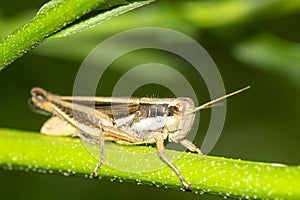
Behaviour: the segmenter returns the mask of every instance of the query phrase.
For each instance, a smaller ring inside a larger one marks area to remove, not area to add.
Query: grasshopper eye
[[[181,108],[180,107],[176,105],[177,106],[169,106],[167,109],[167,116],[173,116],[177,114],[181,111]]]
[[[167,109],[167,116],[173,116],[174,114],[174,106],[169,106]]]

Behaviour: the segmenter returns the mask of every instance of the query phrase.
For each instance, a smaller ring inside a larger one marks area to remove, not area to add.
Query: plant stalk
[[[171,150],[167,150],[167,156],[181,156],[173,162],[181,171],[187,182],[192,185],[194,193],[205,193],[221,195],[225,197],[242,198],[275,199],[300,199],[300,166],[290,166],[279,164],[245,161],[240,160],[210,156],[199,157],[199,155],[192,153],[179,152]],[[41,134],[27,131],[4,129],[0,129],[0,169],[5,170],[15,170],[32,171],[46,173],[58,173],[67,176],[78,176],[91,177],[92,172],[98,161],[86,148],[79,138],[45,136]],[[100,178],[149,185],[162,188],[170,188],[178,190],[183,190],[181,183],[176,175],[170,168],[163,164],[161,168],[157,168],[158,163],[154,160],[157,158],[156,149],[143,146],[125,146],[107,142],[105,145],[106,158],[110,161],[120,162],[116,168],[106,162],[99,171]],[[125,154],[127,162],[122,162],[122,152],[126,152]],[[145,166],[138,168],[141,170],[132,171],[134,166]],[[141,169],[153,169],[153,171],[149,170],[144,171]],[[143,156],[147,155],[147,161]]]

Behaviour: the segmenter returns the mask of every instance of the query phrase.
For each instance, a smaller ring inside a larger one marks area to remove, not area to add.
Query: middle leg
[[[164,145],[164,139],[162,135],[160,133],[156,138],[155,136],[157,146],[158,154],[161,159],[170,167],[172,168],[172,169],[177,175],[184,186],[187,190],[191,190],[192,189],[191,185],[186,182],[183,176],[178,168],[166,157]]]

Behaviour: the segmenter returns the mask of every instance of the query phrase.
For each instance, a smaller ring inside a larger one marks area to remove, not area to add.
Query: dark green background
[[[175,3],[164,2],[155,4],[130,13],[131,16],[147,16],[148,9],[162,16],[161,20],[149,20],[145,25],[154,26],[172,27],[189,35],[195,39],[208,51],[220,70],[227,92],[232,91],[248,85],[252,87],[249,91],[232,98],[228,99],[228,105],[226,123],[220,139],[210,154],[213,155],[257,161],[274,162],[296,165],[300,164],[299,150],[300,130],[300,85],[284,72],[285,66],[281,70],[272,70],[272,63],[257,64],[252,57],[253,64],[238,59],[233,52],[236,46],[261,33],[268,33],[282,40],[293,42],[300,53],[300,30],[299,25],[300,13],[296,12],[274,17],[254,19],[246,22],[215,27],[200,27],[182,19],[174,14],[169,24],[161,8],[177,9]],[[47,117],[38,115],[29,109],[27,102],[30,96],[29,92],[32,87],[39,86],[58,94],[71,94],[74,80],[78,69],[85,54],[73,55],[63,54],[59,55],[55,54],[55,45],[48,48],[47,45],[19,59],[4,70],[0,72],[0,90],[1,94],[0,103],[0,126],[15,129],[21,129],[38,131],[41,125]],[[125,183],[113,183],[106,181],[91,180],[82,178],[9,171],[0,171],[0,188],[2,198],[17,199],[104,199],[108,198],[137,199],[223,199],[223,197],[196,195],[189,193],[141,186]],[[187,63],[173,55],[163,52],[152,50],[138,51],[117,60],[106,74],[102,81],[107,87],[97,93],[101,95],[110,95],[113,85],[126,70],[122,66],[134,66],[139,63],[156,62],[166,64],[170,63],[189,79],[198,95],[200,103],[207,101],[208,97],[205,86],[200,77],[195,76]],[[0,2],[0,10],[2,14],[0,21],[7,23],[17,15],[29,9],[36,9],[41,6],[43,2],[10,0]],[[127,23],[122,27],[111,30],[110,22],[117,24],[118,17],[97,28],[97,36],[84,36],[83,42],[91,42],[89,49],[98,44],[107,37],[127,28]],[[139,89],[134,95],[141,96],[169,97],[173,94],[165,88],[157,85],[148,85]],[[201,116],[200,129],[194,143],[201,144],[207,125],[210,111],[202,111]],[[73,37],[56,41],[56,43],[69,41],[66,51],[82,51],[77,45],[81,43],[72,42],[77,38]],[[295,73],[300,77],[300,55],[294,55],[299,62],[295,64]],[[132,28],[137,24],[143,24],[144,18],[133,21],[128,22]],[[0,32],[8,32],[7,27],[0,23]],[[274,54],[274,61],[282,57]],[[126,21],[126,14],[120,18]],[[268,71],[261,65],[268,65]],[[279,12],[275,9],[268,12]],[[277,45],[277,50],[282,47]],[[177,20],[181,23],[176,24]]]

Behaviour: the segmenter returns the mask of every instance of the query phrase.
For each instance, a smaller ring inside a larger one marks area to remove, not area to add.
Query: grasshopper
[[[213,106],[217,102],[241,92],[249,88],[249,86],[196,107],[192,99],[187,97],[169,98],[133,98],[109,97],[62,96],[55,95],[40,88],[33,88],[31,91],[31,105],[39,111],[42,111],[52,114],[52,117],[45,122],[41,129],[41,133],[49,135],[57,135],[78,136],[87,142],[100,144],[100,159],[95,168],[93,174],[94,177],[98,176],[97,172],[104,162],[104,143],[106,140],[125,145],[146,144],[156,144],[158,155],[178,176],[185,189],[191,190],[192,186],[186,182],[179,169],[166,157],[164,145],[164,140],[168,139],[171,142],[179,143],[191,151],[202,155],[202,151],[186,138],[193,124],[195,116],[195,112]]]

